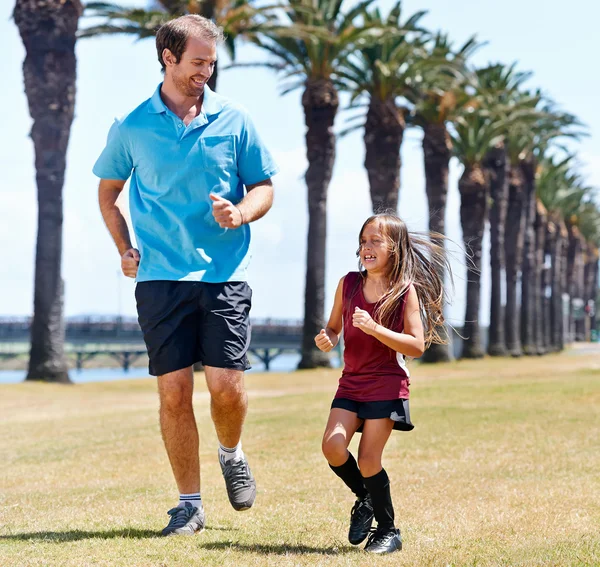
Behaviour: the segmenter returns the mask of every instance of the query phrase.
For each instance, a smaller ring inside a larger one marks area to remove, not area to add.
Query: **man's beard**
[[[200,87],[193,84],[191,77],[187,77],[182,75],[175,74],[173,77],[175,87],[181,94],[187,97],[197,97],[203,94],[204,86]]]

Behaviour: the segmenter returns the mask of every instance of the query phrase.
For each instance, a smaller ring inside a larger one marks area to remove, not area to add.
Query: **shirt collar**
[[[217,94],[208,87],[208,85],[205,85],[204,90],[204,97],[202,105],[201,113],[208,116],[218,114],[224,106],[224,98]],[[163,83],[160,83],[149,101],[148,110],[149,113],[156,114],[167,112],[168,109],[161,97],[160,92]]]

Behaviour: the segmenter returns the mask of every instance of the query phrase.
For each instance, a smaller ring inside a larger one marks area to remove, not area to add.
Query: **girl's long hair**
[[[433,343],[443,344],[447,343],[446,332],[440,333],[445,323],[443,311],[446,300],[443,277],[446,271],[452,279],[452,274],[444,246],[445,237],[437,232],[424,235],[409,232],[405,224],[396,214],[386,212],[371,216],[364,223],[359,234],[359,247],[357,251],[358,257],[361,247],[362,236],[366,227],[372,223],[377,223],[386,241],[390,255],[388,276],[390,285],[388,290],[379,301],[374,313],[374,320],[388,329],[396,325],[398,314],[398,306],[412,284],[415,288],[419,301],[424,330],[425,347]],[[359,261],[359,271],[362,276],[357,283],[362,286],[367,276],[367,272]],[[358,289],[354,289],[350,295],[357,293]]]

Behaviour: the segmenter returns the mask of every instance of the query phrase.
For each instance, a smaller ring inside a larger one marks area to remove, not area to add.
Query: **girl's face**
[[[388,262],[390,257],[390,253],[386,239],[382,233],[380,228],[379,223],[374,222],[367,225],[364,229],[360,238],[360,244],[359,257],[362,264],[369,274],[378,275],[386,275],[388,271]]]

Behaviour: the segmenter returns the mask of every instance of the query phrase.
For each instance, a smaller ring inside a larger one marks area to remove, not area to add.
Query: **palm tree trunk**
[[[334,121],[339,104],[338,94],[331,80],[320,80],[308,81],[302,99],[307,129],[306,137],[308,168],[305,176],[308,190],[309,227],[308,225],[304,324],[303,329],[302,355],[298,368],[315,368],[321,366],[329,366],[329,357],[315,346],[314,339],[324,325],[325,289],[325,277],[327,193],[332,174],[335,157],[335,135],[333,131]]]
[[[36,179],[38,190],[38,227],[35,268],[34,314],[31,329],[31,348],[27,380],[39,380],[70,383],[64,349],[63,284],[61,273],[63,208],[62,196],[67,148],[74,111],[76,72],[75,46],[77,26],[82,10],[79,0],[17,0],[14,11],[14,18],[26,50],[26,56],[23,66],[24,82],[33,124],[31,134],[35,150]]]
[[[501,142],[487,154],[484,164],[490,180],[490,253],[491,275],[491,295],[488,354],[492,356],[506,356],[505,333],[505,325],[502,301],[502,276],[506,268],[505,255],[505,227],[508,203],[509,183],[509,177],[508,173],[509,161],[504,143]]]
[[[217,90],[218,67],[218,62],[215,62],[214,67],[213,73],[207,84],[212,91],[216,92]]]
[[[599,249],[595,244],[590,242],[588,245],[588,262],[586,266],[587,274],[586,284],[587,290],[586,295],[587,303],[591,310],[588,314],[587,312],[588,332],[590,332],[596,328],[596,311],[597,307],[596,302],[598,294],[599,262]],[[589,334],[585,340],[591,340],[591,336]]]
[[[423,147],[426,184],[426,191],[429,208],[429,231],[445,235],[445,217],[448,187],[449,162],[452,154],[452,145],[451,138],[444,123],[429,123],[424,126]],[[432,344],[425,352],[420,360],[427,363],[444,362],[451,360],[449,344]],[[445,271],[442,265],[437,268],[441,281],[445,280]],[[449,338],[444,328],[444,338]]]
[[[536,200],[536,213],[534,229],[535,231],[535,250],[534,283],[533,287],[534,297],[534,321],[536,353],[539,355],[543,354],[547,351],[544,346],[545,340],[544,336],[546,323],[545,319],[543,285],[543,274],[545,262],[545,246],[547,227],[547,213],[545,208],[539,200]]]
[[[576,271],[578,296],[582,302],[582,307],[580,316],[575,323],[576,335],[576,340],[581,342],[586,340],[585,331],[585,287],[586,283],[585,276],[585,269],[587,249],[587,242],[580,232],[579,238],[580,242],[579,247],[580,252],[578,258]]]
[[[564,332],[563,301],[563,293],[565,292],[566,280],[566,251],[568,239],[568,234],[566,226],[560,215],[556,215],[556,241],[554,249],[551,254],[552,270],[552,315],[551,320],[553,343],[555,351],[563,351],[565,339]]]
[[[505,327],[506,350],[513,356],[521,356],[522,352],[520,337],[520,311],[517,300],[518,292],[518,279],[522,266],[525,220],[525,191],[523,175],[521,169],[512,165],[509,174],[509,192],[505,236],[506,288]]]
[[[372,208],[375,213],[382,212],[388,209],[397,211],[400,185],[400,174],[401,162],[400,151],[404,131],[406,126],[402,110],[397,107],[394,99],[383,100],[371,95],[365,126],[364,140],[366,149],[365,164],[369,179]]]
[[[568,224],[568,235],[569,241],[567,255],[567,287],[570,297],[569,306],[568,329],[568,338],[569,342],[578,340],[575,309],[580,309],[576,304],[582,300],[582,278],[580,274],[581,270],[582,242],[581,236],[579,230],[576,225]]]
[[[482,261],[482,243],[488,209],[489,184],[483,168],[480,164],[465,165],[465,169],[459,181],[459,189],[461,196],[461,206],[460,210],[463,239],[466,250],[471,252],[471,261],[467,263],[467,289],[465,319],[463,334],[465,338],[463,345],[462,358],[481,358],[484,354],[481,344],[479,321],[480,297],[480,285]]]
[[[521,340],[525,355],[537,354],[535,326],[535,250],[535,229],[536,207],[535,184],[535,165],[532,158],[521,161],[521,166],[525,183],[525,221],[524,246],[521,285]]]
[[[545,352],[555,352],[553,337],[554,324],[552,312],[553,291],[553,273],[554,267],[552,263],[554,260],[554,251],[556,246],[557,236],[557,227],[553,216],[549,213],[547,218],[545,242],[544,257],[550,260],[550,265],[545,265],[542,274],[542,287],[540,291],[543,304],[543,339]]]
[[[548,332],[546,346],[548,352],[556,352],[558,349],[557,345],[556,326],[557,323],[555,310],[556,294],[560,292],[558,285],[558,276],[557,265],[560,261],[558,252],[560,244],[559,228],[556,214],[550,213],[548,217],[547,233],[546,238],[546,254],[550,260],[550,267],[545,273],[544,286],[545,290],[549,290],[549,296],[547,299],[546,313],[547,313],[546,325]]]

